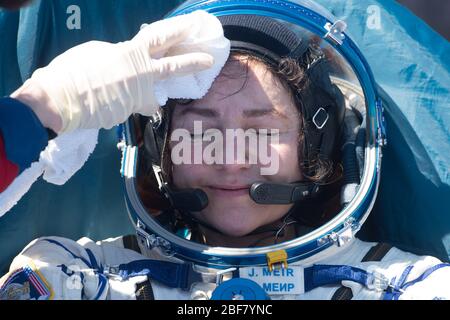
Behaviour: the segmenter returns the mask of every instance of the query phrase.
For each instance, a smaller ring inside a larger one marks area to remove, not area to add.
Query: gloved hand
[[[180,55],[171,55],[170,52],[185,39],[190,36],[191,25],[196,21],[198,15],[208,15],[210,19],[218,19],[205,12],[197,11],[189,14],[155,22],[145,27],[131,40],[115,44],[97,41],[88,42],[74,47],[57,57],[46,67],[36,70],[28,81],[28,85],[37,86],[47,95],[53,106],[58,112],[62,120],[62,128],[58,133],[68,132],[78,128],[109,128],[124,121],[133,113],[149,115],[155,112],[158,107],[153,90],[154,82],[169,77],[176,77],[205,70],[213,65],[214,59],[210,54],[199,52],[190,52]]]

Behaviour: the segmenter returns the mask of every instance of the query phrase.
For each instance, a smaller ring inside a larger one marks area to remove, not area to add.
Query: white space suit
[[[165,227],[153,219],[154,210],[148,210],[140,199],[138,174],[153,170],[160,190],[178,211],[191,212],[199,211],[208,202],[191,190],[174,190],[161,174],[161,160],[154,151],[162,152],[164,138],[163,123],[169,119],[153,118],[132,118],[123,126],[122,171],[125,182],[125,194],[130,217],[137,230],[138,237],[129,236],[97,242],[84,238],[77,241],[55,237],[39,238],[28,245],[12,262],[9,273],[0,278],[0,299],[207,299],[224,297],[224,288],[228,283],[248,289],[257,298],[305,300],[320,299],[450,299],[450,265],[428,256],[417,256],[383,244],[367,243],[354,238],[372,209],[379,184],[381,161],[381,147],[386,143],[382,102],[379,98],[369,68],[362,55],[344,33],[345,23],[320,15],[310,1],[296,1],[290,4],[279,1],[246,1],[246,12],[253,9],[255,14],[244,19],[234,19],[235,11],[244,1],[227,1],[227,6],[221,8],[222,2],[217,0],[186,6],[172,14],[183,14],[195,9],[209,10],[215,6],[222,9],[222,24],[231,28],[227,36],[258,57],[266,57],[272,64],[286,54],[279,48],[287,48],[292,57],[306,65],[308,73],[317,75],[316,89],[303,105],[310,128],[305,131],[316,145],[311,144],[311,150],[328,149],[329,160],[332,155],[330,145],[339,143],[336,132],[343,126],[345,135],[342,147],[350,145],[351,170],[343,169],[344,175],[353,174],[342,188],[341,199],[342,210],[309,234],[273,246],[252,248],[239,252],[234,256],[222,248],[207,247],[178,234],[179,229]],[[250,194],[256,203],[274,204],[299,202],[323,188],[311,182],[307,190],[297,183],[266,186],[265,192]],[[284,269],[268,270],[263,259],[281,251],[286,256]],[[268,21],[275,9],[287,17],[284,22]],[[340,73],[334,68],[325,72],[320,60],[327,65],[330,60]],[[288,37],[290,24],[297,23],[296,33]],[[211,269],[211,261],[222,268],[240,266],[232,269]],[[248,298],[237,291],[231,298]],[[165,244],[173,245],[168,256],[164,248]],[[313,24],[314,30],[304,30],[302,26]],[[250,36],[242,38],[245,30],[250,31]],[[317,39],[323,39],[319,47],[315,44]],[[265,40],[254,45],[255,38]],[[186,207],[195,203],[196,207],[192,209]],[[330,56],[337,47],[341,50]],[[259,37],[253,37],[255,32],[261,33]],[[322,101],[316,97],[330,97]],[[144,146],[139,137],[146,139]],[[273,35],[275,29],[283,31]],[[202,262],[194,266],[191,261]],[[316,35],[310,38],[310,31]]]
[[[169,287],[145,275],[131,277],[125,281],[104,271],[109,267],[144,259],[153,259],[181,263],[179,259],[168,257],[162,254],[159,249],[148,250],[134,240],[134,250],[125,248],[123,238],[108,239],[96,243],[87,238],[83,238],[76,242],[69,239],[54,237],[47,237],[34,240],[13,260],[9,272],[0,279],[0,299],[147,299],[151,298],[176,300],[209,299],[216,286],[214,275],[220,270],[201,267],[195,267],[197,271],[208,275],[212,281],[193,283],[188,291]],[[345,281],[319,287],[302,294],[291,294],[282,290],[283,286],[269,286],[274,292],[267,292],[270,299],[325,300],[338,298],[336,292],[344,286],[351,289],[352,299],[439,299],[450,299],[450,264],[443,264],[438,259],[428,256],[417,256],[392,247],[379,261],[361,262],[368,251],[377,244],[355,240],[347,245],[289,265],[287,271],[294,266],[329,265],[345,265],[359,268],[385,276],[394,287],[398,286],[399,290],[396,296],[386,295],[386,290],[380,290],[376,285],[372,288],[350,281]],[[269,285],[273,281],[281,283],[288,280],[280,275],[265,279]],[[300,284],[302,275],[295,273],[296,280],[288,279],[296,286]],[[40,283],[42,295],[36,294]],[[35,276],[39,278],[37,283],[31,279]]]

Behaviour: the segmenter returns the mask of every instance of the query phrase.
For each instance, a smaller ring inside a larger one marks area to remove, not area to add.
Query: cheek
[[[208,176],[208,167],[204,165],[200,164],[194,164],[194,147],[192,143],[190,146],[186,146],[190,151],[190,157],[185,158],[181,156],[183,160],[181,164],[172,164],[172,177],[173,183],[175,187],[180,188],[195,187],[200,185],[205,176]],[[175,151],[173,155],[172,152],[177,144],[177,142],[170,142],[170,153],[171,159],[174,155],[178,156],[179,154]],[[174,161],[171,162],[174,163]]]
[[[179,166],[176,165],[172,166],[172,177],[173,183],[175,187],[180,188],[184,186],[185,180],[184,182],[185,177],[184,166]]]
[[[173,165],[172,169],[172,173],[173,183],[177,188],[182,188],[193,187],[201,185],[202,177],[208,176],[205,171],[205,167],[200,165],[187,165],[181,164],[183,165]]]
[[[279,162],[279,168],[278,173],[274,177],[277,181],[290,182],[300,180],[302,176],[300,171],[298,155],[298,143],[296,137],[292,137],[283,141],[276,145],[272,146],[272,150],[276,152]]]

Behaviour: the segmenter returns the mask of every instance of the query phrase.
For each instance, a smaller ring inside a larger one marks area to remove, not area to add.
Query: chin
[[[247,223],[250,221],[242,221],[242,218],[239,216],[231,216],[225,221],[214,221],[214,227],[225,235],[233,237],[239,237],[246,236],[259,226],[252,223]]]
[[[247,235],[260,226],[262,222],[261,218],[262,216],[261,212],[257,212],[250,206],[232,206],[228,205],[225,209],[223,206],[213,206],[206,212],[202,212],[203,220],[225,235],[233,237],[239,237]]]
[[[245,236],[252,232],[255,229],[251,228],[243,228],[237,229],[233,227],[228,229],[221,228],[217,230],[221,231],[224,234],[231,237],[240,237]]]

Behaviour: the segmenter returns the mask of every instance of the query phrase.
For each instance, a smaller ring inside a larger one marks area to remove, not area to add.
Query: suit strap
[[[379,243],[372,247],[366,254],[363,258],[361,262],[376,261],[381,261],[384,256],[389,252],[392,247],[392,245],[385,243]],[[351,289],[342,285],[334,294],[331,300],[350,300],[354,297]]]
[[[123,244],[124,248],[132,250],[140,254],[141,254],[141,250],[138,243],[136,235],[132,234],[128,235],[126,235],[122,237]]]

